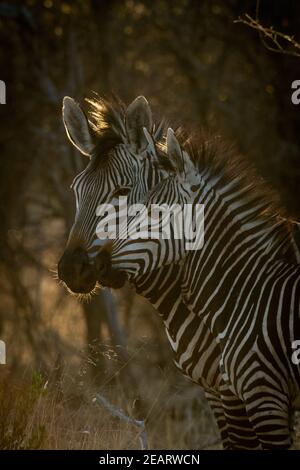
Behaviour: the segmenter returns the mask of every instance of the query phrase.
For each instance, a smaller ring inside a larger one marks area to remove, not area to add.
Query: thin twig
[[[148,442],[146,429],[144,420],[138,420],[131,417],[125,414],[121,409],[117,408],[112,404],[101,394],[97,393],[93,400],[93,401],[102,406],[114,416],[125,422],[134,426],[138,428],[140,432],[139,433],[139,438],[141,446],[141,450],[148,450]]]
[[[259,18],[259,0],[258,0],[256,6],[256,18],[251,17],[249,14],[245,14],[243,17],[239,17],[234,23],[242,23],[255,30],[259,33],[261,39],[265,47],[272,52],[284,54],[296,57],[300,57],[300,43],[295,40],[293,36],[288,35],[278,31],[273,28],[273,26],[268,27],[261,24]],[[295,50],[286,48],[288,45],[293,47]],[[266,43],[266,39],[270,40],[270,44]]]

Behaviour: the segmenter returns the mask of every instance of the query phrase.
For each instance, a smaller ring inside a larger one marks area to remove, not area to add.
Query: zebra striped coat
[[[81,245],[88,251],[91,261],[99,250],[99,241],[95,236],[96,219],[95,209],[99,203],[111,202],[117,194],[128,194],[130,202],[137,202],[162,179],[166,177],[170,168],[167,162],[157,150],[154,139],[159,139],[162,128],[152,132],[152,119],[149,107],[145,99],[139,98],[130,105],[125,113],[103,102],[93,102],[93,129],[76,103],[68,97],[64,103],[64,120],[68,136],[72,142],[83,154],[91,157],[88,167],[73,181],[77,209],[75,222],[69,238],[67,249]],[[179,368],[190,378],[204,387],[211,405],[214,409],[225,447],[255,447],[259,445],[249,423],[243,404],[229,389],[220,372],[220,351],[217,342],[203,321],[197,327],[197,354],[193,353],[187,331],[179,339],[178,331],[188,313],[188,308],[181,292],[184,273],[180,264],[176,263],[136,277],[134,283],[138,292],[146,297],[157,309],[165,324],[168,337],[175,352],[176,362]],[[298,254],[297,245],[291,237],[291,250],[284,249],[283,256],[288,259],[290,250],[293,261]],[[145,137],[142,131],[143,126],[149,129],[145,144]],[[74,279],[74,268],[70,272]]]
[[[198,162],[191,160],[188,153],[181,149],[173,133],[169,132],[168,150],[176,172],[151,191],[147,199],[148,208],[151,204],[200,203],[205,204],[205,243],[202,250],[189,253],[185,251],[184,240],[129,240],[116,240],[112,248],[110,261],[113,269],[126,271],[133,283],[167,263],[182,261],[183,275],[180,286],[183,303],[186,309],[185,316],[180,318],[172,311],[165,320],[171,344],[176,354],[179,367],[192,378],[201,357],[199,352],[206,334],[214,338],[204,353],[205,361],[208,371],[214,362],[208,352],[217,351],[216,383],[204,383],[208,376],[202,371],[201,384],[207,387],[213,397],[214,386],[219,398],[230,396],[236,398],[241,426],[235,424],[229,432],[229,441],[237,441],[237,446],[260,447],[265,448],[288,447],[290,443],[289,422],[291,407],[294,399],[299,391],[300,378],[299,365],[292,362],[292,343],[300,337],[299,302],[300,267],[282,259],[282,252],[287,254],[291,243],[291,233],[287,223],[269,201],[271,194],[255,180],[247,178],[248,167],[241,165],[228,168],[224,160],[216,165],[212,158],[205,160],[208,150],[213,153],[211,147],[201,154]],[[251,430],[244,424],[245,418],[250,422]],[[223,409],[226,421],[228,410],[224,405]],[[240,173],[234,173],[237,167]]]

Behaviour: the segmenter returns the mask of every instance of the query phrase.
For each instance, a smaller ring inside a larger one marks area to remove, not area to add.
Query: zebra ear
[[[173,130],[174,129],[168,128],[167,135],[167,153],[169,157],[175,165],[176,168],[179,174],[184,172],[184,158],[182,150]]]
[[[177,173],[185,179],[189,173],[194,171],[194,166],[187,152],[181,148],[173,130],[170,127],[167,132],[167,152],[170,159],[175,166]]]
[[[143,131],[148,145],[149,150],[152,156],[154,157],[156,156],[156,152],[154,140],[150,133],[149,132],[145,127],[143,127]]]
[[[94,147],[94,145],[91,132],[87,118],[80,106],[70,97],[66,96],[63,100],[62,116],[67,135],[69,139],[76,148],[83,154],[90,157]]]
[[[128,107],[126,113],[126,129],[129,143],[135,152],[138,152],[145,149],[147,145],[147,140],[144,133],[143,128],[146,128],[150,133],[152,129],[152,115],[150,107],[145,97],[139,95]]]

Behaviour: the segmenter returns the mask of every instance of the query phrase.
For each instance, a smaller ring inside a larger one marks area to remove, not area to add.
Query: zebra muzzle
[[[87,253],[82,248],[77,248],[74,250],[66,250],[62,256],[58,264],[58,276],[68,287],[72,291],[76,293],[88,293],[95,287],[96,279],[94,268],[90,263]]]
[[[117,289],[122,287],[125,283],[127,279],[126,273],[122,271],[115,270],[112,268],[111,257],[111,243],[106,243],[108,244],[104,245],[98,254],[95,258],[94,263],[94,268],[97,280],[103,287],[111,287]]]

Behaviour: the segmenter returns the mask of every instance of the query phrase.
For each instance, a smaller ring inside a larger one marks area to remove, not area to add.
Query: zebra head
[[[98,221],[97,208],[102,204],[117,204],[119,196],[127,196],[129,205],[139,200],[166,175],[165,169],[160,167],[156,155],[156,142],[160,139],[163,129],[163,125],[155,127],[152,121],[152,114],[147,100],[143,97],[138,97],[125,109],[123,105],[117,105],[98,100],[89,101],[92,107],[89,120],[79,105],[71,98],[65,96],[63,104],[63,119],[67,134],[71,142],[81,153],[89,158],[89,162],[84,170],[76,176],[71,186],[75,194],[76,208],[75,220],[70,232],[65,250],[58,264],[58,276],[67,286],[70,290],[76,293],[89,293],[95,286],[97,282],[93,261],[103,242],[96,236],[96,229]]]
[[[181,147],[172,129],[168,129],[167,142],[167,153],[172,169],[168,168],[168,176],[161,181],[149,191],[143,202],[145,209],[144,214],[139,213],[136,217],[129,218],[125,238],[123,233],[115,240],[107,242],[95,258],[95,268],[99,282],[103,285],[116,287],[116,280],[121,272],[126,273],[128,278],[132,281],[161,267],[184,259],[188,251],[192,249],[187,247],[191,240],[186,234],[190,233],[184,223],[188,222],[194,224],[193,233],[195,234],[194,213],[195,203],[201,204],[195,199],[199,192],[199,172],[186,151]],[[138,224],[141,232],[136,236],[135,229]],[[201,230],[203,228],[203,210],[199,216],[202,220]],[[197,244],[194,249],[199,249],[201,244]],[[188,216],[185,210],[188,206],[189,210]]]

